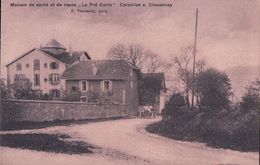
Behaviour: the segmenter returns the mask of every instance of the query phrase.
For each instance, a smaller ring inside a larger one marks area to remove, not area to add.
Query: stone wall
[[[94,104],[75,102],[50,101],[43,101],[21,100],[2,100],[1,115],[1,121],[25,121],[40,122],[44,121],[65,120],[73,120],[92,119],[107,118],[120,117],[124,117],[129,116],[131,109],[126,105],[104,104]]]

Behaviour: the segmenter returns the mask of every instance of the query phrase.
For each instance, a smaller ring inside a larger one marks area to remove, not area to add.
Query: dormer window
[[[58,69],[59,67],[58,62],[51,62],[50,65],[50,69]]]

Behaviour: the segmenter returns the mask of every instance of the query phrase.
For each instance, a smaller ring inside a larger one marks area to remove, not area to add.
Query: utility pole
[[[197,40],[197,31],[198,15],[198,7],[196,10],[196,14],[195,29],[195,34],[194,43],[193,58],[193,65],[192,80],[192,108],[194,108],[194,103],[195,87],[195,72],[196,56],[196,46],[197,42],[196,44]]]

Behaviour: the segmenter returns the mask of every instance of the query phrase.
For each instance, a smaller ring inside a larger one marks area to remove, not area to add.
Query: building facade
[[[123,104],[128,106],[130,110],[131,115],[136,115],[138,107],[138,77],[140,74],[140,70],[127,62],[123,60],[90,60],[88,61],[82,61],[67,67],[61,77],[62,80],[65,80],[67,92],[70,93],[77,89],[80,90],[81,94],[82,101],[91,102],[96,102],[95,98],[96,99],[102,97],[102,99],[109,102],[113,104]]]
[[[65,81],[59,78],[67,67],[76,61],[87,60],[91,59],[86,52],[67,52],[65,47],[61,45],[58,41],[54,40],[50,40],[45,46],[39,48],[35,48],[24,54],[19,57],[6,65],[7,69],[7,83],[12,84],[19,81],[28,80],[32,83],[33,90],[39,90],[44,94],[46,93],[53,97],[60,97],[61,92],[65,87]]]
[[[164,108],[166,100],[166,87],[165,82],[164,73],[142,73],[139,79],[139,105],[141,106],[150,105],[148,106],[153,106],[156,110],[158,114],[161,114]]]

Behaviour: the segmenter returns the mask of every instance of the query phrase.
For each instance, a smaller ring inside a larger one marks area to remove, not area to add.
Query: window
[[[52,91],[51,89],[49,93],[52,98],[59,98],[60,96],[60,91],[57,89],[52,89]]]
[[[16,65],[16,69],[17,71],[21,71],[22,70],[22,66],[21,63],[17,63]]]
[[[81,91],[87,91],[88,89],[88,82],[84,80],[85,81],[81,81]]]
[[[34,86],[40,86],[40,74],[34,74]]]
[[[29,68],[31,66],[28,64],[26,64],[26,68]]]
[[[58,69],[59,67],[58,62],[51,62],[50,64],[50,68],[53,69]]]
[[[122,95],[123,99],[122,97],[123,101],[123,104],[127,103],[126,102],[126,91],[125,90],[121,91],[123,92],[123,97]]]
[[[40,70],[40,60],[36,59],[35,61],[34,59],[34,70]]]
[[[106,92],[113,90],[112,89],[112,81],[108,80],[104,80],[106,81],[103,81],[103,91]]]
[[[60,74],[50,74],[49,77],[49,83],[52,85],[56,85],[60,84]]]

